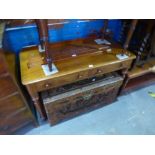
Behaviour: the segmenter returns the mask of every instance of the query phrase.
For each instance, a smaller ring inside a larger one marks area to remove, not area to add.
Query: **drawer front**
[[[88,71],[85,71],[77,73],[61,76],[63,77],[59,77],[57,78],[51,79],[44,81],[36,83],[35,86],[36,87],[38,91],[48,90],[48,89],[64,85],[70,83],[80,80],[84,79],[88,77]]]
[[[0,80],[0,99],[7,96],[12,94],[13,93],[17,91],[17,88],[15,84],[14,83],[14,82],[10,76],[5,76],[7,77],[1,77]]]
[[[90,76],[90,77],[99,75],[108,73],[123,69],[124,68],[130,68],[130,66],[132,62],[133,61],[125,61],[123,62],[118,63],[107,65],[109,66],[103,66],[96,68],[93,69],[92,67],[92,69],[88,71],[88,76]]]
[[[61,98],[60,96],[60,99],[50,102],[50,98],[48,103],[44,103],[44,104],[47,114],[49,122],[53,125],[64,120],[71,118],[78,115],[86,112],[106,105],[109,104],[115,100],[121,83],[114,83],[103,87],[101,87],[94,89],[81,93],[74,93],[74,95],[65,98]]]
[[[21,97],[19,96],[21,95],[16,94],[18,95],[15,95],[3,100],[0,100],[0,117],[4,117],[9,115],[17,111],[21,108],[25,107],[25,105]]]
[[[45,81],[39,82],[35,84],[36,89],[39,91],[47,90],[52,88],[62,86],[69,83],[73,83],[73,82],[81,80],[95,76],[111,72],[119,70],[125,68],[129,68],[131,64],[132,61],[130,60],[126,61],[113,64],[111,64],[107,66],[103,66],[96,68],[88,69],[88,70],[77,73],[72,74],[68,75],[65,75],[61,77],[53,78],[55,79],[50,79]]]
[[[0,117],[0,134],[11,134],[19,129],[32,122],[32,117],[29,111],[25,108],[24,108],[20,110],[19,111],[19,112],[14,115],[11,116],[13,117],[5,117],[7,118]]]

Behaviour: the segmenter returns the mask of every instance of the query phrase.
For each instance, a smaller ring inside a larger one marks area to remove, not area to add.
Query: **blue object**
[[[98,32],[102,29],[104,24],[103,19],[93,20],[86,20],[72,19],[68,19],[67,22],[64,22],[63,26],[59,28],[53,28],[49,30],[49,38],[50,42],[58,42],[63,41],[70,40],[87,37],[93,33],[97,33]],[[37,28],[35,24],[30,24],[32,25],[24,25],[19,27],[6,28],[6,30],[4,36],[3,45],[4,49],[17,53],[21,51],[23,47],[28,46],[34,45],[38,45],[39,43],[39,39],[38,32]],[[117,41],[119,40],[119,36],[121,29],[121,20],[109,20],[109,23],[108,27],[113,33],[113,38],[116,42]]]

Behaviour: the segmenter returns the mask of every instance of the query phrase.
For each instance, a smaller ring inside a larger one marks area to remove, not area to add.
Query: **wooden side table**
[[[115,71],[122,70],[124,75],[124,77],[131,65],[133,60],[136,58],[134,54],[130,53],[129,51],[127,52],[129,57],[128,58],[123,60],[119,60],[116,56],[116,54],[120,54],[122,51],[122,49],[114,48],[111,49],[113,50],[109,53],[100,51],[94,53],[86,54],[78,56],[73,57],[59,61],[54,62],[58,70],[58,72],[52,75],[48,76],[45,75],[41,66],[43,62],[42,59],[41,55],[39,52],[37,47],[32,47],[34,48],[28,48],[23,50],[20,54],[20,62],[21,76],[22,84],[25,85],[29,93],[30,94],[35,106],[40,115],[43,119],[46,119],[46,113],[42,104],[39,99],[39,92],[64,85],[70,83],[80,80],[103,74],[108,73]]]

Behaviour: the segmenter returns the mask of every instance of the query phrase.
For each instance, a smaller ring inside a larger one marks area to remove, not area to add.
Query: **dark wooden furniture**
[[[33,115],[27,104],[27,103],[18,85],[17,80],[15,74],[15,55],[10,53],[5,53],[4,55],[4,52],[2,48],[0,48],[0,134],[12,134],[16,132],[18,130],[30,124],[36,124],[36,120]]]
[[[66,85],[47,91],[42,92],[42,95],[43,103],[45,107],[48,118],[49,123],[52,125],[81,114],[109,104],[116,100],[119,89],[122,84],[123,80],[123,78],[122,77],[115,73],[110,73],[112,74],[107,74],[100,76],[84,80],[74,83]]]
[[[135,19],[133,20],[132,20],[129,31],[128,32],[125,42],[123,47],[125,48],[123,49],[128,49],[130,42],[136,27],[138,21],[139,20]]]
[[[141,88],[147,85],[149,85],[155,83],[155,58],[153,54],[154,41],[154,37],[153,32],[155,32],[154,28],[155,24],[155,21],[153,20],[139,20],[139,27],[142,26],[139,31],[139,28],[135,33],[137,34],[132,38],[134,39],[138,38],[139,45],[137,42],[137,46],[134,47],[133,45],[133,48],[130,44],[130,49],[132,49],[136,53],[136,58],[132,66],[130,71],[128,72],[123,85],[122,93],[128,92],[134,90]],[[143,30],[143,34],[142,32]]]
[[[27,103],[20,89],[16,80],[15,74],[15,59],[14,55],[10,54],[6,54],[8,55],[4,56],[2,49],[0,52],[0,86],[1,84],[0,89],[0,134],[12,134],[19,130],[27,125],[33,124],[35,123],[36,125],[36,120],[33,115],[27,104]]]
[[[45,63],[48,64],[49,70],[52,71],[52,58],[50,56],[49,51],[49,47],[48,43],[49,45],[48,41],[49,43],[48,30],[48,22],[46,18],[46,20],[44,19],[37,19],[36,21],[38,28],[39,34],[41,45],[42,50],[44,49],[45,54],[45,58],[44,59]]]

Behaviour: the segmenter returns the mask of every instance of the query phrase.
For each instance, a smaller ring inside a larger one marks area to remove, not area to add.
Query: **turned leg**
[[[129,81],[129,77],[127,75],[124,80],[123,84],[121,88],[121,92],[120,93],[124,90],[126,86]]]
[[[138,52],[138,53],[135,60],[134,60],[130,69],[131,70],[135,68],[137,64],[140,60],[141,56],[141,52]]]
[[[128,71],[128,68],[124,69],[123,68],[122,73],[123,79],[125,79],[127,75]]]
[[[36,109],[39,113],[41,118],[44,120],[46,119],[46,113],[45,113],[43,105],[41,104],[38,97],[31,96],[33,102]]]
[[[39,112],[41,119],[45,120],[47,117],[44,107],[40,101],[39,98],[38,92],[34,91],[33,87],[32,87],[28,85],[29,86],[26,86],[27,89],[30,95],[34,105],[37,111]]]
[[[122,75],[124,80],[123,79],[123,83],[119,91],[118,95],[120,95],[125,87],[126,87],[126,85],[128,82],[128,77],[127,72],[128,74],[128,67],[127,69],[123,69],[122,71]]]

